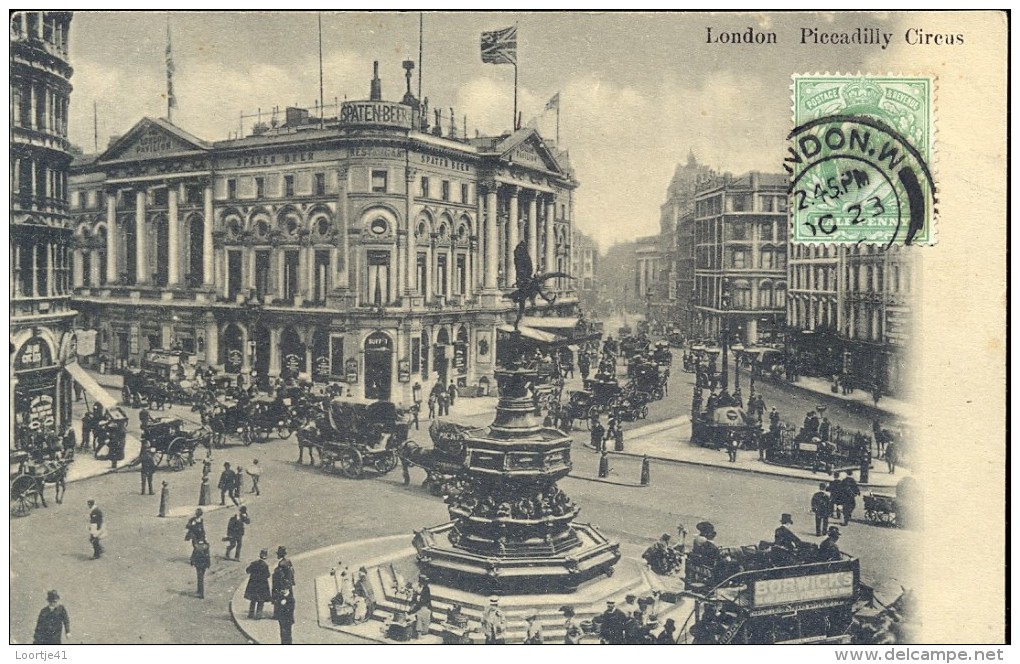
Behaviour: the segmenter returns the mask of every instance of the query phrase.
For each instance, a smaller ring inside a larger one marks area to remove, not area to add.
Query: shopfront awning
[[[82,386],[86,393],[105,408],[110,409],[117,407],[119,400],[113,396],[103,387],[79,364],[75,363],[65,365],[64,368],[73,379]]]
[[[524,316],[521,321],[522,326],[544,331],[565,337],[574,343],[600,339],[602,332],[596,325],[589,323],[581,326],[577,317],[548,317]]]
[[[545,344],[556,344],[566,341],[562,336],[530,327],[521,325],[516,331],[519,332],[522,337]],[[497,331],[508,334],[513,334],[515,330],[513,326],[506,324],[497,327]]]

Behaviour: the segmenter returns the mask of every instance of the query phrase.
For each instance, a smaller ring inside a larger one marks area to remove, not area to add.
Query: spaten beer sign
[[[342,103],[340,118],[341,125],[348,126],[387,126],[411,129],[411,108],[402,104],[378,101],[352,101]]]

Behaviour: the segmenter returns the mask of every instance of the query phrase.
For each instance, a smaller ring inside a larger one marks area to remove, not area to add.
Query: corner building
[[[11,449],[17,448],[23,428],[62,433],[71,415],[71,378],[62,368],[74,363],[76,355],[73,323],[76,313],[71,306],[71,281],[70,277],[72,225],[67,206],[68,170],[72,158],[67,137],[67,119],[73,69],[68,63],[68,40],[72,13],[56,11],[23,11],[10,13],[10,116],[9,183],[10,187],[9,264],[11,389],[10,395]]]
[[[409,403],[416,381],[427,391],[436,381],[492,388],[497,328],[510,316],[510,303],[502,296],[514,284],[513,247],[525,240],[537,271],[569,270],[574,178],[565,158],[531,129],[467,140],[428,125],[413,96],[400,103],[382,101],[377,78],[369,100],[344,102],[337,118],[312,120],[304,109],[289,108],[280,126],[259,125],[250,137],[207,143],[162,119],[145,118],[104,152],[74,165],[71,203],[77,223],[73,282],[84,326],[96,330],[98,342],[93,362],[117,369],[137,363],[149,348],[179,348],[197,363],[208,363],[228,373],[256,372],[261,376],[310,375],[313,380],[346,382],[353,396]],[[547,282],[557,299],[541,313],[571,315],[577,303],[567,279]]]
[[[736,178],[728,174],[699,185],[695,199],[694,226],[696,323],[703,338],[716,339],[727,329],[731,338],[747,344],[779,342],[784,328],[787,304],[787,248],[788,228],[786,180],[784,175],[752,172]]]

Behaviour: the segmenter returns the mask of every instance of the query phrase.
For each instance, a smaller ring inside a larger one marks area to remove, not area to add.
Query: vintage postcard
[[[1008,633],[1006,392],[1008,12],[200,12],[17,10],[10,17],[10,649],[23,660],[77,645],[422,644],[828,645],[839,658],[867,650],[882,659],[935,659],[954,643],[953,658],[1002,659]]]

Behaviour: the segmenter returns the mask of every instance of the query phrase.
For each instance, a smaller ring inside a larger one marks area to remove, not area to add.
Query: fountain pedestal
[[[592,525],[573,522],[579,510],[555,484],[571,470],[570,450],[571,438],[560,431],[542,426],[536,415],[534,396],[539,379],[537,364],[519,360],[496,371],[500,397],[494,422],[487,428],[473,431],[463,439],[463,466],[469,488],[448,500],[451,522],[416,532],[413,540],[420,570],[438,583],[478,593],[521,594],[569,592],[600,575],[610,576],[620,556],[618,544],[609,541]]]

